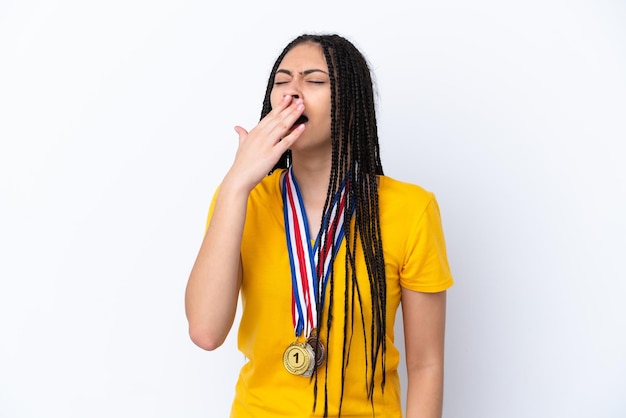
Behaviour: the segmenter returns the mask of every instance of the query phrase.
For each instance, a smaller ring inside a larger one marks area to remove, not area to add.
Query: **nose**
[[[294,99],[298,99],[303,98],[301,88],[301,80],[299,80],[295,77],[284,87],[286,87],[283,93],[286,96],[290,96]]]
[[[288,96],[292,97],[292,100],[295,101],[295,100],[300,98],[300,95],[298,94],[294,94],[290,93],[288,94],[284,94],[283,97],[290,97]]]
[[[291,96],[294,101],[297,99],[299,99],[301,97],[300,94],[296,93],[288,93],[283,95],[285,96],[283,97]]]

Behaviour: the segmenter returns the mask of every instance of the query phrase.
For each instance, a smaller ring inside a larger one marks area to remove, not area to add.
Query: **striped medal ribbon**
[[[296,340],[284,351],[283,362],[286,369],[292,374],[310,376],[314,368],[323,363],[324,348],[315,332],[317,325],[318,310],[323,308],[326,285],[330,274],[332,260],[338,249],[344,236],[343,224],[345,214],[346,184],[335,197],[329,210],[324,216],[324,221],[320,234],[312,245],[302,196],[291,168],[284,175],[282,189],[287,245],[290,263],[292,282],[292,318]],[[300,336],[307,339],[307,343],[297,342]],[[318,347],[313,349],[314,344]]]

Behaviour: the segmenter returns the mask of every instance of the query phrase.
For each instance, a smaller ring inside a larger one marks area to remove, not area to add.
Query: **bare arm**
[[[402,288],[402,302],[407,373],[408,378],[406,414],[406,418],[441,418],[442,414],[443,392],[443,377],[446,292],[432,293],[424,293],[416,292]]]
[[[303,111],[302,101],[287,97],[254,128],[249,133],[241,127],[234,128],[239,135],[239,144],[234,163],[222,182],[215,204],[211,220],[188,280],[185,297],[185,304],[190,336],[193,342],[202,348],[212,350],[220,346],[230,331],[236,311],[238,295],[242,279],[240,251],[249,193],[273,167],[280,157],[302,133],[304,126],[297,128],[287,135],[288,131]]]

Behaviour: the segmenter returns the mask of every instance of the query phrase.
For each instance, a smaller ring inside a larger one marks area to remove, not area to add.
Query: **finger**
[[[247,137],[248,135],[248,131],[244,128],[238,125],[233,127],[235,131],[238,135],[238,142],[240,146]]]
[[[272,110],[264,117],[260,120],[258,126],[262,126],[266,125],[275,117],[281,112],[289,106],[292,101],[293,97],[289,95],[285,95],[283,98],[276,106],[272,107]]]
[[[290,106],[283,110],[272,119],[270,121],[267,128],[274,134],[281,138],[286,135],[294,128],[294,124],[302,114],[304,111],[304,104],[301,98],[294,101]]]
[[[303,101],[301,98],[295,99],[290,95],[286,95],[281,102],[279,102],[260,122],[258,126],[267,131],[269,133],[278,127],[280,129],[285,131],[291,129],[295,121],[301,114],[304,108],[303,105]],[[282,135],[286,132],[282,132],[281,137]]]
[[[305,129],[305,124],[299,124],[287,135],[279,142],[273,148],[281,155],[291,147],[297,140],[301,135]]]

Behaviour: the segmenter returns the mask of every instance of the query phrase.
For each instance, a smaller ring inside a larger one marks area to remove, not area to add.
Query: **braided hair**
[[[372,403],[375,386],[374,376],[380,359],[382,374],[381,390],[384,391],[385,380],[386,334],[386,278],[380,226],[377,176],[383,174],[379,148],[372,78],[368,63],[362,54],[350,41],[336,34],[320,35],[305,34],[296,38],[287,45],[277,59],[270,74],[263,103],[261,119],[271,111],[270,97],[276,72],[285,55],[294,47],[303,43],[316,43],[320,45],[329,68],[331,96],[331,118],[332,158],[330,178],[323,214],[327,212],[347,178],[346,197],[346,214],[354,214],[354,229],[349,215],[345,217],[343,223],[346,244],[344,314],[347,319],[344,323],[341,392],[339,414],[343,399],[346,370],[351,342],[348,322],[353,328],[356,311],[355,305],[359,306],[359,318],[363,326],[365,348],[366,389],[368,398]],[[362,298],[363,289],[359,288],[356,275],[357,240],[360,240],[369,280],[369,291],[371,298],[371,325],[368,333],[366,329]],[[328,285],[328,311],[325,331],[327,343],[329,343],[334,302],[334,269],[331,269]],[[273,169],[288,168],[291,164],[290,151],[286,151]],[[324,384],[324,416],[328,416],[328,362],[326,362],[326,376]],[[319,234],[332,228],[323,218]],[[314,390],[314,411],[317,403],[317,374],[316,370]],[[319,308],[317,324],[322,327],[324,310]],[[331,240],[333,259],[334,264],[335,242]],[[328,250],[319,246],[318,251]],[[322,275],[318,270],[318,281]]]

